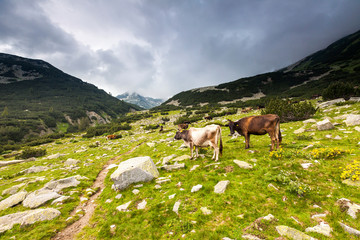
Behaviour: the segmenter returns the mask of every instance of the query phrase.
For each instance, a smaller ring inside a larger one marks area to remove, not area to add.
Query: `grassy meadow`
[[[161,177],[165,177],[171,180],[158,185],[155,179],[150,182],[134,184],[119,193],[111,189],[112,182],[110,176],[116,168],[110,169],[105,179],[105,188],[96,200],[97,207],[88,225],[77,235],[75,239],[221,239],[225,237],[233,239],[241,239],[243,234],[251,234],[263,239],[274,239],[280,236],[275,227],[279,225],[285,225],[304,232],[306,228],[318,225],[319,220],[311,217],[316,214],[327,213],[322,219],[332,227],[331,237],[311,232],[305,233],[317,239],[358,239],[345,232],[339,222],[360,230],[359,212],[357,220],[352,218],[335,203],[339,198],[346,198],[360,205],[360,187],[345,185],[341,176],[346,177],[351,173],[355,182],[360,175],[360,169],[356,170],[356,166],[360,161],[360,132],[356,131],[354,126],[347,127],[342,119],[335,118],[349,113],[360,114],[360,102],[342,106],[332,106],[318,111],[313,118],[318,122],[329,116],[332,123],[338,123],[333,130],[318,131],[313,123],[291,122],[281,124],[283,141],[279,150],[270,152],[270,139],[268,135],[258,136],[250,135],[250,149],[245,149],[244,136],[232,137],[226,124],[226,119],[237,120],[245,116],[261,114],[258,110],[244,114],[240,113],[219,118],[209,121],[202,120],[190,125],[194,127],[201,127],[213,123],[222,125],[223,153],[218,162],[211,159],[214,150],[207,148],[201,149],[199,159],[184,160],[185,168],[169,171],[160,168],[163,158],[175,154],[179,156],[191,154],[189,148],[180,148],[184,141],[173,141],[177,127],[171,122],[167,122],[162,133],[157,130],[143,130],[147,125],[159,123],[162,116],[157,114],[150,118],[132,123],[132,130],[116,132],[123,138],[108,141],[105,137],[84,138],[80,135],[60,139],[53,143],[46,144],[36,147],[47,150],[47,155],[34,161],[0,168],[0,192],[13,186],[25,183],[21,188],[29,192],[36,190],[52,179],[59,179],[77,175],[85,177],[78,186],[64,189],[62,195],[72,196],[61,205],[51,205],[51,200],[41,207],[53,207],[61,211],[61,215],[53,220],[26,226],[16,226],[0,235],[0,239],[49,239],[68,225],[82,216],[82,211],[70,218],[70,212],[80,204],[80,197],[86,195],[86,190],[91,187],[98,174],[106,163],[118,163],[134,157],[150,156],[158,168]],[[221,194],[214,193],[214,185],[223,180],[231,181],[225,192]],[[0,212],[0,216],[21,211],[29,210],[20,204]],[[23,171],[35,165],[49,167],[46,171],[28,174]],[[63,164],[69,157],[81,161],[77,167],[67,167]],[[233,160],[245,161],[253,165],[253,169],[243,169],[236,165]],[[115,207],[131,201],[127,212],[119,212]],[[276,219],[269,222],[255,220],[271,213]],[[167,117],[175,119],[186,111],[171,111]],[[138,204],[145,199],[147,203],[145,209],[137,209]],[[309,131],[299,134],[293,132],[304,126]],[[192,187],[199,184],[203,186],[198,192],[191,192]],[[47,159],[51,154],[65,154],[57,159]],[[180,202],[178,213],[173,212],[174,203]],[[301,167],[302,163],[312,163],[308,170]],[[213,212],[207,215],[202,212],[202,206]],[[12,160],[16,157],[6,158],[2,155],[0,161]],[[138,189],[140,193],[134,194],[133,189]],[[200,165],[195,170],[189,171],[196,165]],[[121,198],[115,198],[118,194],[122,194]],[[146,143],[156,143],[150,146]]]

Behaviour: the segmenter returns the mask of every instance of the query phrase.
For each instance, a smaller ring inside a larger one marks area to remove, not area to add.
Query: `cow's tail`
[[[220,156],[222,156],[223,147],[222,143],[221,128],[220,126],[219,137],[220,135],[220,149],[219,147]]]

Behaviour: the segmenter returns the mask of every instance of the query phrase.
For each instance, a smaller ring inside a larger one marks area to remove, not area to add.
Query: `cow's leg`
[[[245,136],[245,149],[247,149],[251,146],[249,146],[250,139],[250,135],[251,134],[247,133],[243,136]]]
[[[217,147],[216,143],[212,142],[210,142],[210,146],[214,149],[213,158],[212,156],[213,161],[215,158],[215,161],[218,161],[219,151],[219,147]]]
[[[199,147],[197,146],[195,146],[196,158],[200,157],[199,156],[198,153]]]
[[[189,145],[191,152],[191,158],[189,159],[193,159],[193,150],[194,146],[191,142]]]
[[[269,133],[271,140],[271,144],[270,151],[273,151],[275,144],[276,139],[275,134],[274,132],[269,132]]]

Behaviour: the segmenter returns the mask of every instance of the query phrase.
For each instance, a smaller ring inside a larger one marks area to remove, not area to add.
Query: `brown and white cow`
[[[198,157],[198,148],[201,147],[211,146],[214,150],[214,153],[212,159],[218,160],[219,154],[222,155],[222,150],[223,148],[221,134],[221,126],[213,124],[207,126],[203,128],[194,128],[192,127],[188,130],[183,130],[177,132],[174,138],[177,140],[183,139],[186,145],[190,147],[191,153],[191,160],[193,157],[193,153],[194,147],[196,152],[196,157]],[[220,139],[220,145],[218,148],[218,142]]]
[[[246,117],[239,120],[235,122],[229,120],[229,125],[231,136],[236,131],[241,135],[245,137],[245,143],[246,141],[245,149],[249,148],[250,134],[259,135],[263,135],[267,133],[270,135],[271,141],[271,146],[270,151],[274,150],[275,142],[278,149],[280,144],[282,140],[280,129],[280,119],[278,115],[272,114],[266,114],[268,115],[252,116]]]

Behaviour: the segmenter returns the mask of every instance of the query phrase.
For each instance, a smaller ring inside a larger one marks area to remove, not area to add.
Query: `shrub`
[[[151,130],[156,129],[160,127],[159,125],[147,125],[149,126],[145,126],[144,129],[145,130]]]
[[[323,148],[313,149],[310,153],[311,158],[316,159],[334,159],[340,156],[341,155],[348,153],[350,153],[350,151],[346,150],[341,150],[336,147],[334,148]]]
[[[40,157],[46,155],[46,149],[37,149],[27,148],[23,150],[23,151],[19,157],[23,159],[27,159],[33,157]]]
[[[285,187],[286,191],[289,191],[290,193],[294,193],[300,196],[302,196],[306,193],[312,190],[311,189],[307,184],[301,182],[297,176],[287,171],[281,170],[279,174],[268,177],[267,176],[268,180],[273,181]]]
[[[203,119],[203,116],[201,115],[197,115],[192,117],[187,116],[183,116],[178,118],[174,123],[174,125],[177,125],[185,122],[189,122],[191,123],[199,121]]]
[[[269,100],[265,107],[266,108],[261,111],[262,114],[276,114],[280,117],[280,121],[283,122],[295,121],[307,119],[314,115],[315,114],[317,110],[311,103],[306,101],[297,103],[298,102],[293,102],[289,100],[283,100],[279,98],[275,98],[270,100]]]
[[[333,82],[335,83],[331,83],[323,92],[322,95],[324,100],[329,100],[339,98],[343,98],[348,99],[352,96],[356,95],[355,89],[354,88],[350,83],[338,82]]]

